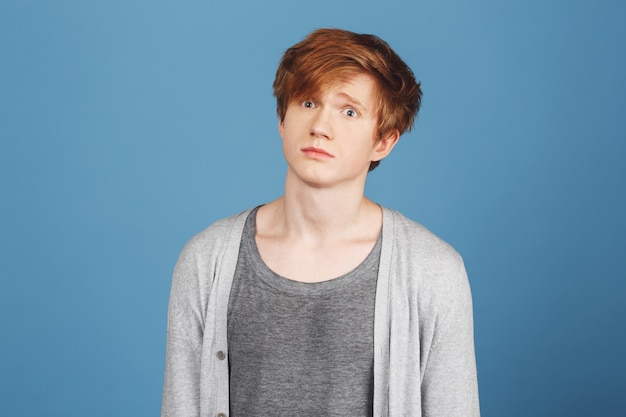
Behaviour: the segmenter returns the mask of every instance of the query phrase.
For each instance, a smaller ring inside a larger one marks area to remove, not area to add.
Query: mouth
[[[320,148],[312,147],[306,147],[301,149],[301,153],[302,152],[307,156],[314,159],[329,159],[334,158],[334,155],[333,155],[326,151]]]

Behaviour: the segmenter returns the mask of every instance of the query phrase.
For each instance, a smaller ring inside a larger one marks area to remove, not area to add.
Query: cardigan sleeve
[[[228,369],[225,357],[227,338],[227,310],[230,287],[236,266],[242,230],[250,210],[216,222],[190,240],[182,251],[174,270],[168,310],[168,316],[165,371],[161,413],[161,417],[197,417],[203,414],[217,415],[216,410],[228,410]],[[217,346],[221,349],[218,359],[212,349]]]
[[[199,274],[197,261],[194,257],[193,242],[189,243],[183,250],[174,270],[168,310],[166,353],[166,359],[161,414],[162,417],[198,417],[200,413],[200,389],[201,355],[203,331],[203,312],[200,294]]]
[[[431,340],[428,346],[428,351],[422,356],[426,359],[421,384],[422,408],[424,417],[476,417],[480,416],[477,378],[474,345],[472,299],[467,274],[459,255],[455,267],[449,272],[452,276],[446,280],[448,285],[439,288],[433,302],[436,306],[435,321]]]

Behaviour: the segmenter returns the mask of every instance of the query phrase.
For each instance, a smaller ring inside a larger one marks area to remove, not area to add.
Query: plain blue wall
[[[410,64],[424,88],[424,105],[415,128],[369,178],[368,196],[417,220],[454,245],[465,258],[474,294],[477,354],[483,416],[626,416],[625,304],[626,200],[626,7],[623,1],[528,0],[524,2],[475,0],[349,2],[243,1],[34,1],[5,0],[0,3],[0,279],[0,416],[153,416],[159,413],[164,355],[166,311],[171,271],[184,241],[217,219],[274,198],[281,194],[284,172],[271,89],[275,67],[283,51],[316,27],[332,26],[381,35]]]

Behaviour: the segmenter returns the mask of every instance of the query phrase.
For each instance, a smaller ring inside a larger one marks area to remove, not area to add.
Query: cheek
[[[293,154],[297,147],[297,143],[294,139],[293,132],[291,132],[289,128],[285,128],[283,127],[280,131],[281,135],[281,139],[283,152],[287,155],[288,154]]]

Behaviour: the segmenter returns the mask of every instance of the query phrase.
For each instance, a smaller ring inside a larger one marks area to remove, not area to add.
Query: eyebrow
[[[358,107],[362,110],[367,112],[368,111],[367,107],[363,105],[360,101],[347,93],[343,92],[341,92],[337,95],[346,99],[356,106],[357,107]]]

